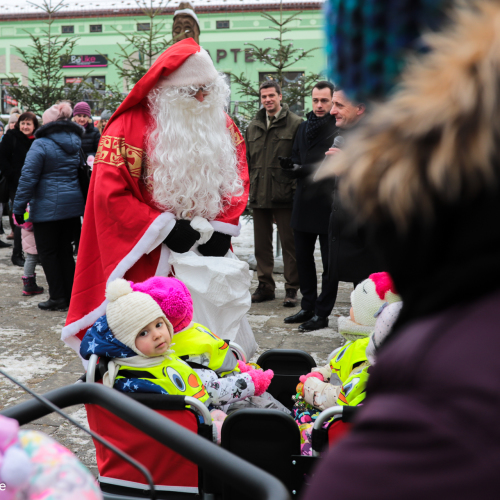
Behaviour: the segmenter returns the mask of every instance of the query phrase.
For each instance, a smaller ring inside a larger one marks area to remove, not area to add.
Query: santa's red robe
[[[155,205],[141,177],[148,162],[145,144],[147,131],[151,129],[151,119],[147,105],[147,96],[161,76],[167,76],[182,65],[189,56],[199,51],[200,47],[191,39],[185,39],[166,50],[134,88],[111,118],[103,133],[95,159],[85,213],[80,243],[71,302],[65,326],[61,338],[78,352],[81,339],[87,330],[106,311],[105,290],[108,282],[124,277],[138,283],[152,276],[168,274],[168,248],[161,244],[175,224],[175,214],[160,211]],[[239,172],[244,185],[244,194],[230,200],[214,221],[210,221],[216,231],[235,236],[239,235],[239,217],[247,205],[249,182],[244,139],[231,119],[227,116],[227,125],[237,151]]]

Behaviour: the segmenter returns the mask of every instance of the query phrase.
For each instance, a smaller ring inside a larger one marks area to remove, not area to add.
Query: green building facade
[[[106,12],[65,14],[55,19],[51,27],[54,32],[66,37],[78,37],[75,53],[62,72],[66,81],[87,76],[98,89],[104,83],[112,85],[119,84],[126,93],[125,83],[121,82],[116,70],[102,55],[114,58],[119,56],[118,44],[127,46],[125,39],[118,31],[129,34],[145,29],[150,20],[138,11],[128,13],[115,9],[113,14]],[[245,51],[246,43],[253,43],[264,48],[277,46],[276,42],[269,39],[278,33],[270,29],[271,23],[260,15],[261,11],[254,8],[244,10],[233,7],[225,9],[212,4],[209,9],[197,6],[194,2],[201,30],[200,43],[210,54],[217,69],[225,73],[243,74],[257,83],[263,74],[270,71],[270,67],[252,59]],[[310,58],[303,59],[288,69],[292,76],[304,72],[322,73],[325,69],[323,14],[320,3],[312,4],[297,4],[298,9],[290,10],[295,4],[286,4],[282,12],[284,17],[303,9],[299,17],[287,26],[292,29],[283,38],[292,42],[295,47],[307,50],[318,46]],[[42,36],[46,23],[34,14],[0,14],[0,82],[5,85],[9,75],[20,77],[25,84],[28,70],[20,60],[16,47],[27,48],[31,43],[28,33]],[[171,37],[173,10],[155,18],[155,22],[164,24],[162,31],[168,41]],[[238,93],[238,86],[231,82],[231,102],[247,100]],[[13,104],[6,93],[2,92],[2,113],[7,113]],[[266,4],[264,10],[280,18],[279,4]]]

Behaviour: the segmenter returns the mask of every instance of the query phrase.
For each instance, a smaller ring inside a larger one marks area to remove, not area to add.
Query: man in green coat
[[[276,81],[266,81],[260,87],[260,96],[263,107],[249,125],[245,134],[245,138],[250,179],[250,206],[253,210],[255,251],[259,284],[257,289],[252,296],[252,302],[261,302],[275,299],[275,283],[272,275],[274,264],[272,236],[274,220],[276,222],[282,246],[286,295],[283,303],[285,307],[297,306],[297,291],[299,287],[299,281],[296,261],[293,231],[290,227],[295,181],[284,175],[280,166],[279,157],[291,157],[295,135],[302,119],[290,111],[287,104],[282,104],[281,88]]]

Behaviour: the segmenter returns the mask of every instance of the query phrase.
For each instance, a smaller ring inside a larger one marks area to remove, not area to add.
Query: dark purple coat
[[[371,374],[367,390],[369,397],[359,414],[352,432],[331,451],[321,462],[312,485],[304,496],[304,500],[399,500],[492,499],[500,497],[500,290],[466,304],[462,304],[409,324],[383,349]]]

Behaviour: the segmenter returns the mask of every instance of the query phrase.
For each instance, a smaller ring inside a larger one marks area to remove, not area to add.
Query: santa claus
[[[217,72],[209,55],[192,39],[184,39],[166,50],[133,89],[109,121],[102,135],[95,160],[84,219],[71,301],[66,324],[62,333],[63,340],[78,352],[80,340],[85,332],[105,311],[106,303],[104,297],[106,284],[118,278],[140,282],[154,275],[168,275],[170,251],[181,253],[189,251],[202,236],[191,221],[202,218],[209,222],[214,231],[210,238],[196,248],[204,256],[224,256],[230,248],[231,237],[239,235],[239,216],[246,207],[248,195],[248,176],[244,141],[238,129],[223,110],[229,96],[229,89],[222,76]]]

